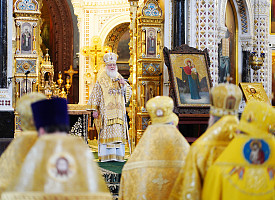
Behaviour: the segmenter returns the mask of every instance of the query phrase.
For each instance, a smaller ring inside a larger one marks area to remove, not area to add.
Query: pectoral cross
[[[70,76],[70,82],[72,85],[72,81],[73,75],[78,73],[78,71],[75,71],[72,67],[72,66],[71,64],[69,70],[65,71],[64,72]]]

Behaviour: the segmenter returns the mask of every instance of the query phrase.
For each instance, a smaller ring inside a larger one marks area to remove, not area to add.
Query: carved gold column
[[[133,93],[130,105],[131,110],[129,114],[130,120],[130,135],[132,143],[132,150],[138,142],[150,122],[150,119],[148,113],[145,108],[146,103],[150,98],[162,94],[162,88],[160,87],[162,84],[162,72],[163,58],[162,54],[163,42],[163,25],[164,21],[161,8],[156,0],[147,0],[145,4],[141,5],[138,9],[137,1],[129,0],[130,4],[130,17],[131,21],[130,26],[130,59],[129,63],[130,67],[130,76],[129,80],[133,90]]]
[[[164,20],[160,6],[156,0],[147,0],[145,4],[141,6],[138,10],[137,25],[137,43],[138,47],[137,58],[137,64],[138,68],[137,73],[137,101],[136,126],[136,144],[142,136],[145,130],[150,123],[150,118],[148,113],[145,107],[147,101],[151,98],[162,94],[162,88],[159,86],[163,84],[162,83],[163,55],[162,56],[163,42],[163,26]]]
[[[136,20],[137,22],[137,16],[138,0],[128,0],[130,4],[130,44],[129,42],[130,58],[129,63],[130,69],[130,73],[129,82],[132,87],[132,96],[129,107],[130,107],[129,118],[130,118],[129,125],[130,123],[129,134],[131,141],[131,145],[132,151],[133,151],[136,145],[136,126],[135,128],[136,116],[137,96],[137,88],[136,84],[137,80],[137,32],[137,25]]]
[[[16,25],[16,53],[20,52],[20,32],[21,22],[17,22]]]
[[[14,20],[16,27],[16,48],[14,54],[14,66],[13,73],[14,75],[15,85],[13,93],[15,93],[13,101],[15,102],[14,107],[16,107],[16,103],[19,98],[27,92],[37,91],[38,76],[40,61],[39,63],[40,47],[40,17],[41,13],[40,10],[42,6],[42,0],[33,1],[15,0],[13,8]],[[15,134],[20,133],[20,122],[15,109],[15,124],[19,125],[15,127]]]

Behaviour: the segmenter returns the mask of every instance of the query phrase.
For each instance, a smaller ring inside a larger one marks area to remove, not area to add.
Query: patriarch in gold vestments
[[[39,93],[34,92],[30,93],[24,95],[18,100],[16,110],[20,117],[21,122],[21,126],[22,131],[19,136],[16,136],[6,149],[1,156],[0,161],[0,194],[10,185],[12,181],[18,174],[21,166],[25,158],[32,146],[36,142],[38,135],[34,124],[33,117],[31,108],[31,104],[35,102],[46,98],[45,94]]]
[[[176,127],[179,118],[173,113],[173,101],[170,97],[164,96],[159,96],[151,99],[146,103],[146,108],[151,118],[152,124],[148,126],[130,158],[124,166],[122,171],[122,175],[120,184],[119,199],[122,200],[150,199],[158,200],[161,199],[168,199],[170,193],[173,187],[179,171],[184,164],[186,155],[189,150],[189,144]]]
[[[2,200],[14,199],[37,200],[54,200],[72,200],[87,199],[96,200],[111,200],[112,198],[100,173],[97,165],[93,160],[93,155],[83,140],[77,137],[66,134],[69,129],[69,117],[67,111],[67,101],[62,98],[56,98],[42,101],[31,104],[36,127],[38,131],[39,138],[30,150],[22,166],[19,174],[15,179],[6,192],[2,193]]]
[[[233,138],[239,121],[237,116],[238,112],[239,104],[242,98],[242,94],[239,88],[233,84],[226,83],[222,83],[211,89],[210,96],[210,100],[211,104],[209,126],[205,133],[200,136],[191,146],[184,166],[179,174],[172,192],[169,198],[171,200],[179,200],[183,199],[188,200],[201,200],[201,194],[204,178],[208,169],[227,146]]]
[[[106,65],[105,69],[98,78],[90,96],[88,103],[93,111],[93,115],[96,126],[99,134],[98,139],[98,157],[101,162],[112,161],[119,161],[124,162],[125,146],[127,139],[126,126],[129,126],[126,123],[126,112],[125,103],[129,101],[132,92],[131,87],[123,78],[118,72],[117,65],[116,66],[117,55],[114,53],[108,53],[104,55],[103,59]]]
[[[202,200],[229,200],[233,199],[244,200],[275,200],[275,137],[273,136],[275,129],[275,109],[270,105],[264,102],[258,102],[254,101],[248,103],[244,109],[238,128],[242,134],[238,134],[223,152],[213,165],[209,169],[206,175],[202,193]]]

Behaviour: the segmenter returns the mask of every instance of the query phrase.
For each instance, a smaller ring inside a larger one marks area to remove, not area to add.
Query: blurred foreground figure
[[[6,192],[2,194],[2,199],[64,199],[68,200],[73,199],[89,199],[112,200],[111,196],[106,186],[90,151],[82,139],[67,134],[69,127],[69,122],[67,110],[67,103],[65,99],[57,98],[55,99],[40,101],[32,104],[32,108],[36,127],[40,137],[29,152],[22,166],[20,174],[15,180],[11,187]]]
[[[210,98],[211,104],[209,126],[205,133],[200,136],[191,146],[190,150],[187,156],[185,165],[180,172],[175,185],[169,199],[172,200],[179,200],[183,199],[188,200],[201,200],[201,192],[204,178],[208,169],[227,146],[233,138],[239,121],[237,117],[239,105],[242,98],[242,94],[240,90],[236,85],[227,83],[222,83],[211,89]]]
[[[184,163],[186,155],[189,150],[189,144],[181,134],[176,127],[179,118],[173,113],[173,101],[170,97],[164,96],[159,96],[149,100],[146,105],[146,108],[151,118],[152,124],[148,126],[130,158],[124,166],[122,173],[122,176],[120,184],[119,199],[124,200],[149,199],[155,200],[164,199],[168,199],[170,193],[179,171]]]
[[[243,134],[238,134],[232,142],[228,146],[216,161],[209,169],[206,175],[202,195],[202,199],[207,200],[229,200],[233,199],[244,200],[274,200],[275,196],[275,137],[273,136],[275,123],[275,109],[267,103],[254,101],[247,103],[241,118],[238,128]]]
[[[31,104],[35,102],[46,98],[45,94],[33,92],[28,94],[24,95],[18,100],[16,110],[20,116],[21,122],[22,133],[14,139],[9,145],[5,151],[1,156],[0,161],[0,194],[9,186],[12,181],[18,174],[21,166],[26,156],[33,145],[36,141],[38,136],[37,137],[37,132],[34,124],[32,112],[31,108]]]

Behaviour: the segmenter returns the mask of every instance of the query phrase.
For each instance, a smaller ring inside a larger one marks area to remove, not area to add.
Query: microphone
[[[30,72],[28,69],[25,73],[25,75],[28,75]]]

